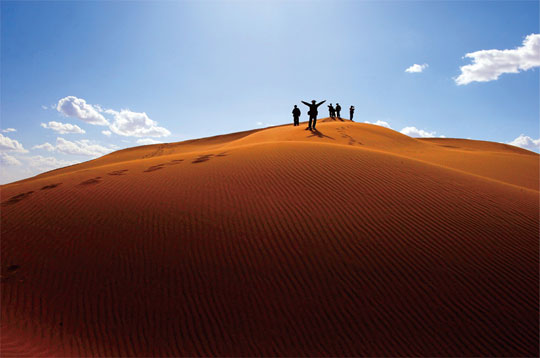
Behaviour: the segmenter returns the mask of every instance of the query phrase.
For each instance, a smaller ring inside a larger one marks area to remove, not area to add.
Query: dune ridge
[[[132,148],[2,187],[2,289],[0,346],[3,356],[461,356],[538,356],[538,154],[495,143],[450,139],[414,139],[380,126],[325,120],[318,124],[319,133],[283,126],[185,142]]]
[[[143,160],[177,154],[195,154],[236,147],[293,141],[298,142],[335,144],[340,146],[346,144],[358,149],[374,150],[386,153],[424,161],[469,173],[532,189],[539,191],[538,174],[538,154],[516,147],[500,143],[450,138],[412,138],[387,128],[369,124],[344,121],[338,122],[325,118],[319,121],[325,128],[325,132],[302,132],[300,128],[284,125],[217,136],[174,143],[156,144],[124,149],[87,162],[58,169],[16,183],[92,168],[136,160]],[[497,165],[491,165],[493,160],[497,160]],[[521,172],[519,176],[514,174],[516,170]],[[2,186],[6,188],[15,183],[13,183]],[[362,139],[357,141],[355,137]]]

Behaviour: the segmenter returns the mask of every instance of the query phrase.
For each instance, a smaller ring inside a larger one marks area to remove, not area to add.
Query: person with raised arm
[[[327,101],[325,100],[321,101],[323,102],[315,103],[317,102],[314,100],[310,103],[303,101],[301,102],[310,108],[308,113],[309,117],[309,122],[308,126],[305,130],[316,130],[316,124],[318,112],[318,107]]]

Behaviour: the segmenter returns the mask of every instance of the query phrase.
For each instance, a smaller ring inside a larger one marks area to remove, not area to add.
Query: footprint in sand
[[[207,154],[199,156],[199,157],[192,161],[193,164],[201,163],[209,160],[213,157],[224,157],[228,155],[228,153],[227,152],[223,152],[216,155],[212,154]]]
[[[175,165],[180,164],[185,160],[183,159],[174,159],[176,160],[171,160],[171,161],[166,164],[168,165]]]
[[[184,159],[174,159],[176,160],[172,160],[166,163],[163,163],[156,165],[150,167],[143,171],[146,172],[152,172],[158,170],[163,169],[164,166],[169,165],[175,165],[180,164],[182,163]]]
[[[11,265],[7,267],[7,272],[9,273],[13,273],[17,271],[20,267],[19,265]]]
[[[152,166],[148,168],[145,170],[143,171],[146,172],[152,172],[158,170],[163,169],[163,166],[166,164],[157,164],[159,165]]]
[[[94,177],[96,178],[89,179],[80,183],[79,185],[90,185],[100,183],[102,181],[101,178],[102,177]]]
[[[357,143],[360,145],[364,145],[360,142],[357,142],[355,138],[349,135],[338,130],[339,133],[341,133],[341,137],[345,139],[348,139],[348,145],[353,145]]]
[[[198,157],[198,158],[191,162],[194,164],[199,163],[201,163],[209,160],[215,155],[211,154],[205,154],[207,155],[202,155]]]
[[[125,175],[128,170],[129,169],[122,169],[124,170],[119,170],[108,173],[108,175],[115,176]]]
[[[35,191],[28,191],[30,192],[22,193],[12,197],[6,201],[2,203],[2,206],[6,206],[15,204],[24,199],[29,197]]]
[[[6,267],[5,274],[1,276],[2,281],[7,281],[5,280],[9,279],[15,275],[18,270],[19,270],[20,266],[15,264],[13,264]],[[23,282],[23,278],[18,281]]]
[[[63,183],[55,183],[57,184],[53,184],[47,185],[41,188],[40,190],[47,190],[55,188],[62,184]]]

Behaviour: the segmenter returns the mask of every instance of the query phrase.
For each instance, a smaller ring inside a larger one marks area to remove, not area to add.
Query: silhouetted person
[[[328,104],[329,114],[330,118],[334,118],[335,116],[335,110],[332,104],[330,104],[329,106]]]
[[[325,100],[317,104],[315,100],[314,101],[313,99],[311,104],[307,102],[303,101],[301,102],[306,105],[307,105],[310,109],[308,113],[309,117],[309,123],[308,128],[305,129],[307,130],[315,130],[316,128],[316,124],[318,112],[318,107],[327,101]]]
[[[354,110],[355,110],[354,106],[350,106],[350,118],[351,122],[353,120]]]
[[[340,113],[341,109],[341,105],[340,107],[339,103],[336,103],[336,107],[335,108],[337,116],[337,118],[341,119]]]
[[[301,112],[299,108],[297,108],[297,105],[294,105],[294,109],[292,111],[294,123],[294,126],[299,126],[299,118],[301,114]]]

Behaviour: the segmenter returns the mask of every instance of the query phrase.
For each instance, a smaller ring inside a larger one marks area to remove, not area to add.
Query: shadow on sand
[[[307,137],[309,138],[315,136],[321,138],[326,138],[334,140],[334,138],[326,135],[321,132],[320,131],[315,129],[315,130],[310,131],[313,133]]]

